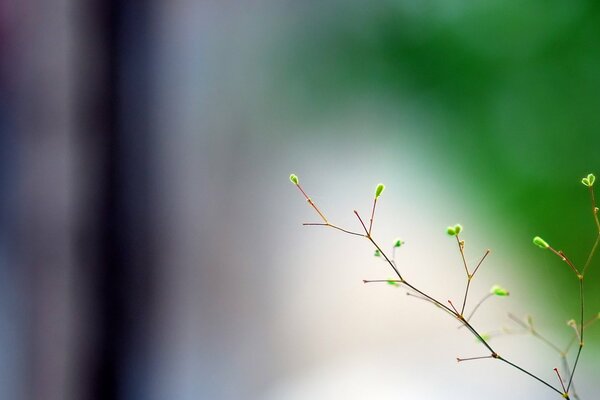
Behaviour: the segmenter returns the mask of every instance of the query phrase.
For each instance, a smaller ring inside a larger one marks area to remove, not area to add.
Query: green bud
[[[543,249],[547,249],[549,247],[548,243],[538,236],[537,236],[533,238],[533,243],[539,247]]]
[[[401,247],[404,243],[405,242],[400,239],[400,238],[396,238],[398,239],[395,239],[393,247],[396,248],[397,248]]]
[[[595,177],[592,173],[589,174],[581,180],[582,184],[583,184],[588,187],[592,187],[595,181]]]
[[[387,280],[388,285],[396,287],[399,287],[400,286],[399,282],[394,281],[396,280],[389,279],[391,280]]]
[[[379,249],[376,249],[374,252],[374,256],[377,257],[381,257],[381,253]]]
[[[583,185],[587,186],[588,187],[590,186],[589,179],[587,177],[583,177],[581,181]]]
[[[491,335],[484,333],[479,336],[481,337],[477,337],[477,340],[482,341],[482,340],[486,342],[487,342],[491,340]]]
[[[291,174],[289,178],[292,183],[296,185],[300,184],[299,183],[299,180],[297,176],[298,175],[292,174]]]
[[[567,325],[573,328],[577,328],[577,324],[575,320],[573,319],[569,319],[571,320],[567,321]]]
[[[590,186],[594,186],[593,185],[595,181],[595,177],[592,173],[588,174],[587,178],[588,178],[589,184]]]
[[[458,224],[455,224],[457,225],[447,227],[447,231],[446,229],[447,234],[451,236],[455,236],[459,234],[462,230],[462,225]]]
[[[381,183],[379,183],[376,188],[375,193],[375,198],[381,197],[380,196],[384,190],[385,189],[385,185]]]
[[[502,287],[498,285],[495,285],[491,287],[490,292],[491,293],[497,296],[509,296],[509,291]]]

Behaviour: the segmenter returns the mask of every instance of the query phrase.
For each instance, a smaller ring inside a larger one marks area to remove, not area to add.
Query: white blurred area
[[[483,215],[451,166],[438,165],[419,133],[420,126],[407,115],[385,120],[385,100],[361,101],[320,121],[297,126],[269,125],[260,106],[260,80],[264,72],[260,57],[247,52],[255,38],[268,35],[268,30],[245,12],[226,13],[226,7],[197,6],[196,12],[164,4],[164,26],[157,78],[158,86],[166,88],[156,107],[157,135],[163,142],[158,156],[167,182],[161,201],[166,244],[163,254],[161,305],[156,321],[153,360],[148,379],[153,385],[148,398],[297,400],[304,399],[466,399],[551,399],[554,393],[519,372],[491,359],[458,364],[454,358],[487,355],[483,347],[439,310],[388,285],[364,285],[361,280],[393,277],[388,267],[373,257],[373,249],[366,241],[318,227],[302,227],[300,223],[319,220],[287,178],[290,172],[298,174],[304,187],[332,221],[358,231],[359,226],[351,211],[356,208],[367,219],[375,186],[380,180],[388,185],[376,212],[375,235],[384,245],[400,235],[406,243],[398,252],[399,267],[411,282],[440,299],[460,304],[466,277],[455,242],[444,234],[446,225],[461,222],[465,227],[466,252],[472,267],[489,246],[494,250],[474,281],[469,304],[486,294],[492,284],[502,283],[515,294],[509,299],[490,299],[473,321],[484,333],[509,325],[505,312],[540,312],[529,282],[521,282],[509,265],[514,262],[502,233],[490,229],[495,222],[493,215]],[[500,354],[534,371],[556,386],[553,355],[530,337],[501,337],[492,341]],[[201,108],[187,108],[191,98]],[[197,41],[180,40],[189,35],[197,37]],[[205,59],[194,59],[198,49]]]

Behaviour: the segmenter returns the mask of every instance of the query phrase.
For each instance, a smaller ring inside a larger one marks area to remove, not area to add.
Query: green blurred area
[[[578,306],[577,281],[568,267],[531,244],[532,237],[539,234],[558,249],[563,249],[577,265],[583,264],[595,238],[589,193],[579,180],[590,171],[600,175],[600,43],[600,3],[592,1],[493,1],[476,3],[456,1],[388,1],[372,3],[334,1],[298,7],[278,48],[270,97],[282,120],[292,120],[299,124],[317,118],[336,118],[344,107],[377,95],[392,105],[380,111],[382,118],[395,118],[389,112],[407,113],[423,127],[416,138],[401,130],[393,136],[373,133],[373,138],[386,146],[401,146],[409,139],[432,153],[431,172],[443,180],[444,174],[451,174],[474,207],[474,212],[491,215],[480,225],[493,225],[493,229],[503,231],[515,256],[515,265],[544,300],[561,317],[576,316]],[[600,256],[591,265],[586,283],[588,317],[600,311]],[[600,327],[589,331],[595,343],[600,339]],[[338,141],[353,140],[341,133]]]

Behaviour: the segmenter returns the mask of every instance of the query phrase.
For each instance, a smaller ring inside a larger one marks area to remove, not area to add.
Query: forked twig
[[[386,186],[381,184],[377,185],[368,228],[358,212],[354,210],[355,215],[359,221],[365,233],[355,232],[330,223],[322,212],[301,187],[296,176],[292,174],[289,179],[295,184],[311,206],[322,219],[324,223],[305,223],[306,226],[320,226],[332,228],[347,234],[367,238],[375,248],[377,255],[381,255],[393,270],[398,279],[386,279],[364,280],[364,283],[386,282],[395,286],[402,286],[408,289],[407,295],[415,297],[428,302],[439,308],[456,320],[486,347],[491,355],[465,358],[457,358],[457,362],[485,359],[497,359],[527,375],[544,385],[564,398],[569,399],[569,390],[574,387],[573,380],[583,346],[583,338],[585,329],[591,321],[584,323],[584,276],[600,243],[600,223],[592,187],[595,177],[591,174],[582,180],[583,184],[589,187],[592,200],[592,210],[598,234],[581,272],[562,250],[556,250],[539,237],[534,237],[534,244],[549,250],[556,255],[570,267],[578,278],[580,291],[580,308],[579,331],[579,346],[572,370],[569,369],[566,354],[574,342],[573,339],[564,351],[536,331],[530,319],[527,324],[510,314],[510,318],[537,338],[545,343],[560,354],[568,382],[566,386],[557,368],[554,368],[559,380],[561,387],[557,388],[535,374],[499,355],[489,343],[489,339],[477,331],[470,322],[471,317],[484,302],[494,294],[489,294],[477,303],[467,318],[464,317],[471,281],[490,251],[487,250],[473,271],[469,270],[464,251],[464,241],[460,239],[459,234],[462,230],[462,226],[448,227],[448,234],[455,236],[463,263],[467,280],[460,313],[452,302],[448,300],[449,307],[410,283],[403,277],[396,265],[395,258],[395,245],[393,249],[394,258],[390,259],[372,236],[372,231],[377,201]],[[575,398],[579,397],[574,393]]]

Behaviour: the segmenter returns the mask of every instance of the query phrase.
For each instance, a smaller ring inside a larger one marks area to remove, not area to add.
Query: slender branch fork
[[[562,387],[557,388],[538,376],[501,356],[494,350],[486,339],[471,324],[469,320],[477,309],[489,296],[484,297],[474,308],[466,319],[463,315],[465,311],[471,280],[491,250],[487,250],[471,274],[464,253],[464,241],[460,240],[458,233],[455,235],[465,270],[467,281],[460,313],[449,299],[450,307],[412,285],[403,277],[396,265],[395,260],[391,260],[378,244],[372,237],[372,230],[378,195],[374,199],[368,229],[357,210],[353,211],[363,229],[364,233],[355,232],[330,223],[322,212],[296,181],[295,184],[311,206],[322,219],[323,223],[304,223],[305,226],[319,226],[332,228],[347,234],[366,238],[379,252],[394,272],[398,279],[390,279],[364,280],[363,283],[391,283],[403,286],[409,289],[414,293],[406,293],[433,304],[455,319],[470,331],[473,336],[479,340],[490,353],[491,355],[465,358],[457,358],[458,362],[491,358],[497,359],[538,381],[564,398],[569,399],[569,391],[573,384],[573,380],[584,343],[583,338],[585,329],[588,324],[584,322],[584,290],[583,283],[585,273],[600,243],[600,224],[593,189],[590,187],[594,220],[598,231],[597,236],[586,262],[581,272],[576,267],[564,253],[548,246],[550,250],[568,264],[578,277],[580,292],[580,309],[579,346],[573,369],[569,372],[566,353],[535,331],[532,325],[527,326],[517,319],[513,319],[529,330],[532,334],[559,352],[564,360],[563,364],[568,374],[568,383],[565,388],[564,382],[557,368],[554,368]]]

